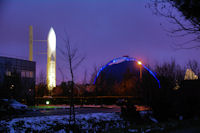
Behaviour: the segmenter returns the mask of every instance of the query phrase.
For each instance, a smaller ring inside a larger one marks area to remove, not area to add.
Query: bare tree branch
[[[62,39],[65,45],[64,44],[64,48],[61,49],[61,47],[59,50],[63,57],[65,63],[67,63],[69,68],[68,67],[71,76],[71,80],[70,84],[71,88],[70,99],[70,116],[69,125],[72,120],[74,126],[75,124],[75,118],[74,103],[73,99],[74,95],[74,89],[75,85],[74,80],[74,71],[81,63],[85,58],[86,57],[82,57],[78,56],[78,49],[76,48],[72,48],[72,43],[66,31],[64,31],[66,36],[65,38],[61,36]]]
[[[199,48],[199,45],[194,46],[190,46],[189,43],[194,42],[200,42],[200,17],[197,16],[199,15],[193,14],[191,15],[197,15],[195,16],[188,16],[187,12],[189,12],[189,11],[185,9],[185,11],[180,7],[183,6],[178,4],[180,4],[178,0],[151,0],[151,2],[149,5],[155,15],[165,17],[169,22],[170,23],[174,24],[178,27],[168,30],[164,30],[167,31],[170,35],[171,33],[171,37],[177,37],[184,38],[184,41],[188,36],[188,38],[192,36],[193,38],[194,39],[190,39],[181,44],[177,44],[177,48],[189,49],[198,48]],[[199,1],[198,5],[194,5],[196,6],[195,8],[199,10],[197,7],[200,7],[200,3]],[[187,47],[183,47],[183,45],[187,45],[185,44],[189,45]],[[181,1],[185,4],[186,2],[185,0]],[[195,10],[191,10],[192,14]],[[197,3],[198,0],[194,1]],[[189,10],[189,5],[188,8]]]

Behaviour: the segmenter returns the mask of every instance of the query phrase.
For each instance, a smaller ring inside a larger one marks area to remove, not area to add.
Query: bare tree
[[[200,14],[199,16],[200,8],[200,1],[198,0],[151,0],[151,3],[149,4],[151,9],[153,9],[153,13],[159,16],[163,16],[167,18],[170,23],[175,24],[175,28],[173,28],[169,30],[167,30],[170,34],[170,36],[175,37],[179,37],[185,41],[175,46],[175,48],[181,49],[185,49],[200,48],[200,47],[199,43],[198,45],[188,45],[188,43],[193,42],[200,42]],[[187,41],[184,40],[187,38]]]
[[[37,78],[37,84],[35,90],[36,91],[36,95],[37,97],[40,96],[40,97],[48,95],[49,92],[47,88],[46,81],[46,76],[44,71],[42,70],[41,70],[38,77]]]
[[[87,84],[87,70],[85,68],[83,80],[83,84]]]
[[[39,77],[37,77],[37,83],[40,84],[45,84],[46,82],[46,78],[45,73],[42,69],[39,74]]]
[[[154,71],[156,72],[157,76],[160,81],[162,88],[167,89],[172,89],[176,84],[176,82],[180,83],[184,78],[184,71],[181,67],[180,64],[179,66],[173,58],[170,62],[165,62],[162,64],[158,64],[155,66],[155,70]]]
[[[93,84],[97,75],[98,72],[98,68],[95,64],[93,67],[93,71],[90,78],[90,84]]]
[[[59,64],[57,65],[58,67],[58,69],[62,77],[62,82],[66,81],[65,80],[65,76],[64,73]]]
[[[59,49],[62,55],[64,60],[68,65],[68,69],[70,72],[71,78],[70,87],[71,85],[70,96],[70,114],[69,125],[72,120],[73,122],[74,125],[75,123],[75,118],[74,103],[74,99],[73,101],[74,95],[74,85],[75,87],[74,78],[74,72],[75,70],[85,58],[84,56],[78,56],[78,49],[76,48],[72,48],[72,45],[70,40],[68,36],[66,37],[68,38],[62,38],[64,42],[64,48],[60,49]]]

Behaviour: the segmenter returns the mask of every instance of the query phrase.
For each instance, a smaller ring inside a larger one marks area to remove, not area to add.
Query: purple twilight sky
[[[169,29],[175,26],[167,22],[166,18],[155,16],[150,9],[145,7],[149,1],[147,0],[96,0],[26,0],[0,0],[0,56],[16,57],[23,59],[28,59],[29,43],[29,25],[33,25],[33,35],[35,40],[43,40],[47,39],[48,32],[51,26],[54,28],[57,36],[57,48],[63,48],[64,43],[61,38],[66,36],[64,32],[66,30],[73,46],[78,48],[80,55],[85,55],[86,58],[76,71],[76,81],[81,82],[83,79],[84,71],[87,70],[88,80],[93,71],[94,65],[100,66],[106,63],[113,58],[125,55],[137,58],[146,64],[154,65],[156,63],[169,60],[172,58],[176,59],[177,63],[183,65],[190,59],[196,59],[199,63],[199,50],[181,50],[175,51],[172,47],[174,44],[186,41],[179,38],[169,37],[164,29]],[[34,60],[37,64],[37,77],[41,71],[46,71],[46,54],[40,54],[46,52],[46,44],[44,43],[34,42]],[[62,69],[69,81],[69,73],[64,71],[67,69],[57,50],[57,67]],[[60,83],[62,77],[58,69],[57,70],[57,82]]]

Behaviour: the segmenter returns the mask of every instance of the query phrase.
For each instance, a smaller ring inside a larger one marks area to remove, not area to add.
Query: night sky
[[[100,66],[106,63],[113,58],[128,55],[136,58],[140,60],[145,64],[155,65],[164,61],[168,61],[172,58],[176,59],[177,62],[183,66],[189,59],[196,59],[199,63],[199,50],[175,50],[171,47],[187,40],[187,37],[185,40],[168,36],[165,30],[175,26],[167,22],[168,19],[153,15],[152,10],[146,7],[149,1],[147,0],[96,0],[29,0],[0,0],[0,56],[16,57],[22,59],[28,59],[29,51],[29,25],[33,25],[33,36],[35,40],[43,40],[47,39],[48,32],[51,26],[54,28],[57,36],[57,48],[63,49],[64,42],[61,39],[66,37],[65,31],[66,31],[71,41],[71,45],[79,49],[79,55],[87,57],[76,71],[75,76],[77,82],[81,82],[83,79],[84,71],[87,70],[88,80],[93,71],[94,65]],[[37,64],[37,77],[41,71],[46,72],[46,55],[41,53],[46,53],[46,43],[34,42],[34,60]],[[67,68],[58,50],[57,53],[57,67],[62,69],[68,81],[69,79],[69,73],[65,71]],[[62,78],[59,70],[57,69],[57,83],[61,82]]]

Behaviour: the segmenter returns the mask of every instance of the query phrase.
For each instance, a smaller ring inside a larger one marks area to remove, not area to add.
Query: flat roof
[[[4,59],[13,60],[25,61],[35,63],[35,61],[31,61],[23,59],[16,58],[10,57],[0,56],[0,59]]]

